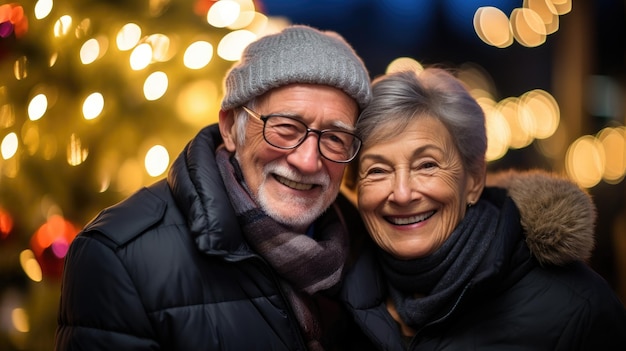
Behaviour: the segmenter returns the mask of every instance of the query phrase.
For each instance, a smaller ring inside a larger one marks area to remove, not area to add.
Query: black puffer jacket
[[[74,240],[66,258],[56,340],[56,350],[287,350],[305,350],[305,345],[296,320],[278,284],[279,279],[262,258],[251,251],[244,240],[215,163],[214,150],[221,139],[216,125],[204,129],[188,145],[172,166],[168,179],[141,190],[122,202],[103,211]],[[347,342],[350,337],[345,332],[339,304],[318,294],[316,301],[327,312],[323,327],[327,329],[326,342],[338,336]],[[337,201],[343,209],[347,222],[358,226],[360,222],[355,208],[341,196]]]
[[[500,186],[486,188],[481,201],[489,201],[500,208],[499,230],[491,244],[488,253],[468,284],[449,302],[451,308],[442,312],[443,318],[431,321],[410,340],[403,340],[398,326],[386,309],[387,287],[376,257],[376,250],[372,242],[346,277],[342,297],[365,332],[380,350],[564,350],[626,350],[626,310],[605,281],[584,264],[593,247],[593,225],[595,210],[590,199],[571,183],[546,174],[531,172],[522,174],[509,173],[495,178],[494,185]]]

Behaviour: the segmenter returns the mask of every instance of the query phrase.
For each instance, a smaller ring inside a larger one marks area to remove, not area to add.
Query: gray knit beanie
[[[322,31],[303,25],[293,25],[276,34],[264,36],[247,46],[239,62],[232,67],[225,79],[225,95],[221,105],[222,110],[227,110],[240,106],[272,89],[293,83],[303,83],[327,85],[341,89],[356,101],[361,109],[371,100],[370,80],[369,75],[362,61],[347,42],[339,34],[329,31]]]

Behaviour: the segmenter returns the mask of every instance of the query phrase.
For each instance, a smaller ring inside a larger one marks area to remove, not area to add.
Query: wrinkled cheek
[[[463,217],[462,212],[461,214],[462,209],[456,209],[457,212],[452,214],[446,218],[449,218],[441,224],[441,229],[437,235],[437,239],[439,242],[439,246],[443,245],[443,244],[450,236],[459,224]]]

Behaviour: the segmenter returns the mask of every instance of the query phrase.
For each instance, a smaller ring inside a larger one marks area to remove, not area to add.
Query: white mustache
[[[279,176],[283,182],[296,183],[300,185],[295,186],[304,188],[316,185],[321,187],[324,189],[328,188],[330,183],[330,178],[328,174],[324,173],[320,173],[315,175],[305,176],[290,168],[276,163],[268,163],[263,170],[265,178],[272,174]]]

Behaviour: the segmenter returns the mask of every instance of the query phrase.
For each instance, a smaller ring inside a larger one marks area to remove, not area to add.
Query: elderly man
[[[251,43],[244,52],[241,60],[228,72],[218,125],[209,126],[200,131],[174,162],[167,178],[143,189],[118,204],[102,211],[74,240],[66,258],[55,349],[124,350],[308,350],[336,349],[341,342],[350,342],[339,306],[330,297],[340,283],[348,255],[350,237],[346,223],[361,231],[358,214],[342,196],[338,196],[345,166],[356,156],[361,140],[353,134],[357,116],[371,98],[369,75],[361,59],[340,35],[297,24]]]

